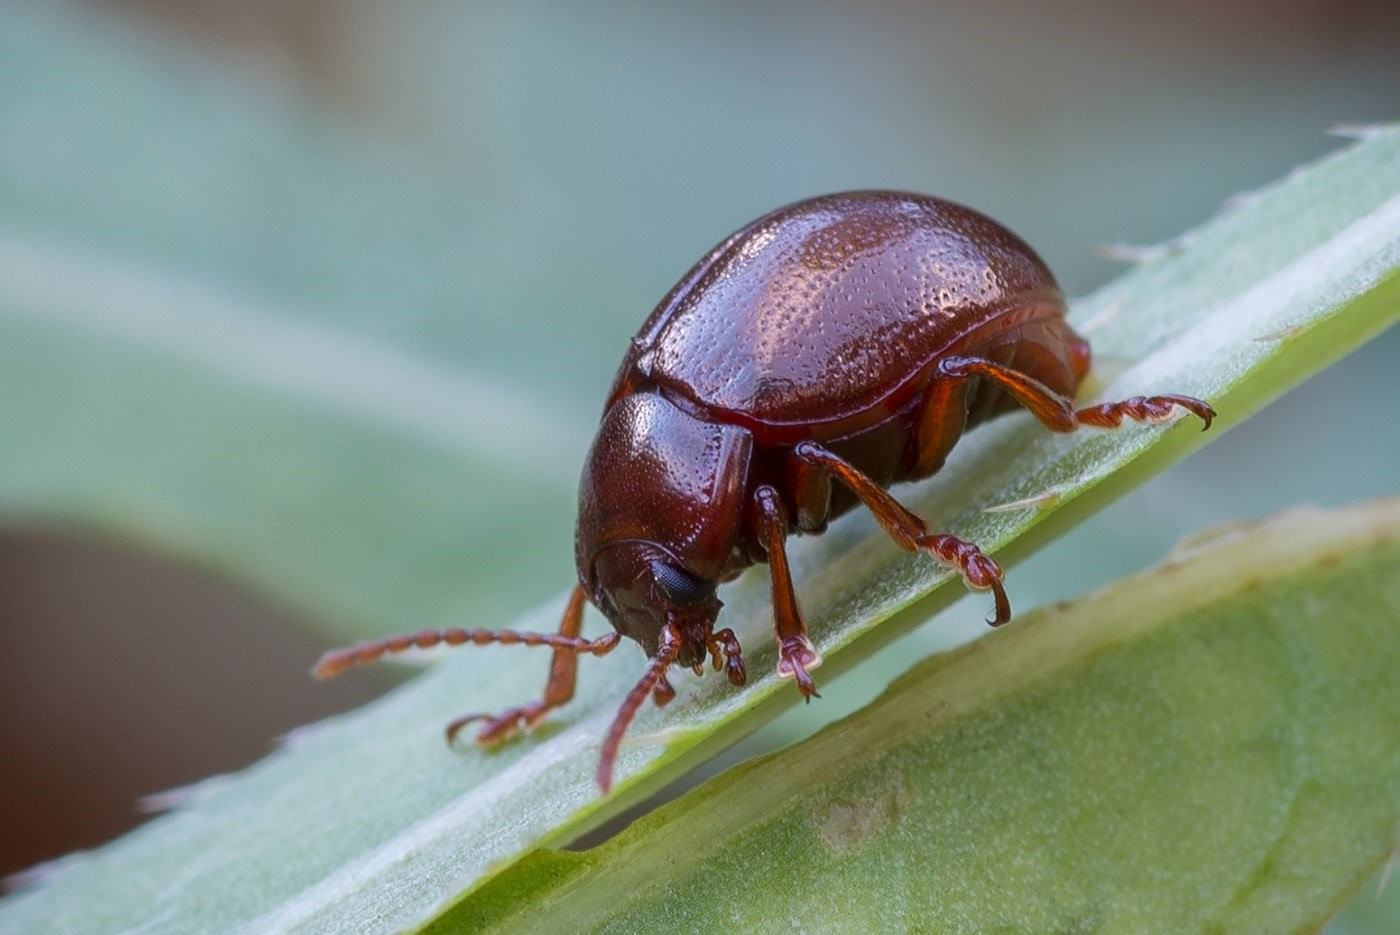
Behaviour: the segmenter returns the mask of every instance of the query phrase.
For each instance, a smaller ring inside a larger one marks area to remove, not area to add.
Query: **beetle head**
[[[594,561],[595,600],[619,633],[638,642],[649,656],[656,656],[663,628],[670,624],[680,639],[676,663],[691,667],[704,661],[713,626],[722,605],[716,596],[716,584],[684,570],[673,557],[655,543],[639,540],[615,542],[598,553]]]
[[[705,420],[682,410],[655,391],[641,391],[619,398],[608,408],[583,470],[575,548],[579,582],[620,633],[639,642],[649,656],[656,657],[664,626],[673,625],[678,641],[676,662],[689,666],[701,661],[720,605],[715,596],[715,582],[724,578],[739,542],[752,442],[746,429]]]

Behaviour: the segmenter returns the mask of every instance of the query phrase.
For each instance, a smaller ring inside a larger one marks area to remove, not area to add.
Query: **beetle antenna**
[[[678,634],[672,625],[668,624],[662,629],[660,648],[640,680],[623,700],[605,738],[596,775],[598,784],[604,795],[611,790],[613,770],[621,741],[644,700],[663,679],[667,669],[673,664],[679,653],[680,641]]]
[[[441,630],[430,629],[366,642],[324,654],[311,671],[319,679],[334,677],[354,666],[376,661],[385,654],[401,652],[414,648],[427,648],[442,644],[453,646],[469,643],[476,645],[500,644],[507,645],[547,646],[580,654],[605,655],[618,645],[621,636],[615,631],[593,640],[556,634],[502,630],[449,628]]]

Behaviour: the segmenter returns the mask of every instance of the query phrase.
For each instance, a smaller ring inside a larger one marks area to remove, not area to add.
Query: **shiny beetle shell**
[[[727,238],[691,269],[654,310],[635,339],[619,376],[619,388],[628,381],[652,381],[718,419],[752,427],[763,440],[806,433],[826,439],[889,414],[925,385],[938,355],[986,330],[1005,331],[1026,320],[1064,317],[1064,298],[1049,269],[1025,242],[991,219],[971,209],[933,197],[904,192],[863,191],[815,198],[767,214]]]

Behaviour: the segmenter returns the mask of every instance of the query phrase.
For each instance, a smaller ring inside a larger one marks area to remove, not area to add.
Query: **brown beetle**
[[[543,699],[496,715],[470,715],[448,725],[449,742],[465,724],[484,719],[477,741],[492,744],[539,720],[573,696],[578,654],[607,654],[627,635],[651,657],[645,674],[623,701],[604,743],[596,779],[607,792],[621,737],[648,693],[661,705],[675,695],[665,675],[672,664],[699,668],[708,657],[737,686],[746,681],[739,645],[731,630],[713,628],[721,606],[715,588],[755,562],[769,564],[780,676],[793,678],[804,698],[817,694],[809,672],[820,663],[800,613],[784,552],[789,532],[821,533],[831,519],[862,502],[901,548],[926,551],[959,570],[968,586],[994,592],[996,626],[1011,615],[999,566],[969,541],[934,532],[886,492],[889,484],[933,475],[966,429],[1020,404],[1054,432],[1168,419],[1179,406],[1210,423],[1215,412],[1202,400],[1178,395],[1139,397],[1075,410],[1072,400],[1090,365],[1090,348],[1065,321],[1065,300],[1049,269],[1027,244],[996,222],[971,209],[930,196],[892,191],[860,191],[809,199],[767,214],[728,237],[690,270],[652,312],[622,362],[582,475],[575,549],[578,577],[557,635],[453,629],[400,636],[329,653],[315,668],[322,677],[412,646],[493,642],[551,646],[555,650]],[[579,637],[585,599],[602,610],[617,631],[592,641]]]

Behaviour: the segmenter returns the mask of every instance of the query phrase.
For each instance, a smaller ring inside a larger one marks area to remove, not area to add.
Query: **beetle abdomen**
[[[881,405],[902,405],[904,400],[890,400],[926,370],[939,354],[973,332],[985,331],[1005,316],[1008,328],[1031,318],[1063,316],[1063,298],[1050,272],[1029,246],[996,222],[973,210],[929,196],[898,192],[868,191],[826,196],[794,204],[762,218],[727,239],[693,269],[653,312],[629,357],[640,375],[722,417],[757,425],[815,424],[845,420]]]

